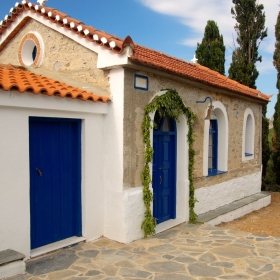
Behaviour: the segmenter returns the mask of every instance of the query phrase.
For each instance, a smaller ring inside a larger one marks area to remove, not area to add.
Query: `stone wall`
[[[239,96],[234,97],[221,93],[216,92],[214,88],[211,91],[196,87],[190,84],[168,79],[155,74],[143,72],[136,72],[133,70],[126,69],[125,74],[124,111],[124,188],[130,188],[142,186],[141,176],[144,160],[144,146],[141,128],[144,112],[144,108],[156,94],[162,89],[168,88],[175,89],[182,98],[186,106],[190,107],[197,116],[197,120],[194,125],[194,132],[196,136],[194,144],[194,148],[196,153],[194,168],[195,188],[199,188],[217,184],[260,171],[261,167],[260,145],[261,141],[260,135],[261,115],[261,105],[245,99]],[[226,108],[229,126],[228,153],[228,172],[219,176],[207,177],[203,177],[203,156],[204,122],[208,103],[202,104],[197,104],[196,100],[204,100],[206,96],[211,96],[213,101],[220,101]],[[255,119],[255,130],[254,159],[247,161],[242,161],[242,141],[244,112],[247,107],[252,109]],[[149,76],[149,91],[144,91],[134,89],[134,75],[135,73]]]
[[[32,19],[27,23],[0,53],[0,59],[1,63],[9,63],[19,65],[18,57],[17,56],[21,40],[28,32],[37,31],[42,36],[44,44],[44,55],[42,63],[39,68],[50,70],[79,81],[101,87],[103,89],[109,92],[110,91],[109,86],[108,72],[96,68],[97,62],[97,54],[54,30]]]

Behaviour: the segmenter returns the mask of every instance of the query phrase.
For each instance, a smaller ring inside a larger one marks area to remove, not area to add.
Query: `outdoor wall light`
[[[207,115],[205,118],[207,120],[217,120],[217,118],[213,110],[214,108],[214,106],[212,104],[212,98],[208,96],[207,96],[204,101],[196,101],[196,103],[205,103],[207,99],[210,99],[210,104],[208,108]]]

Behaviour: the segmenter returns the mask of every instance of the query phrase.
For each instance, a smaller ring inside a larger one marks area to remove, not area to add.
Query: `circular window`
[[[25,66],[31,66],[31,65],[36,67],[40,65],[42,61],[43,53],[43,41],[40,35],[32,32],[25,35],[22,40],[20,46],[18,54],[18,58],[20,65]]]

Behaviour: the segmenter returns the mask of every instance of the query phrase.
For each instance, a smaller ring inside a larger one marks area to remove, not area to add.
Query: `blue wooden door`
[[[153,158],[153,199],[154,197],[153,206],[153,215],[157,220],[158,224],[168,220],[176,218],[176,122],[168,117],[158,118],[156,113],[155,119],[155,123],[158,123],[155,128],[153,134],[153,147],[154,151]]]
[[[30,160],[30,200],[31,222],[31,249],[49,244],[72,236],[81,236],[81,136],[81,121],[73,119],[34,118],[30,116],[29,123],[29,138]]]

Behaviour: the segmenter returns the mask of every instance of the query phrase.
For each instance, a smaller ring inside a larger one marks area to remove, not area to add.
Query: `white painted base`
[[[231,203],[232,202],[257,193],[261,191],[261,171],[256,173],[248,175],[234,179],[218,184],[207,187],[198,188],[195,192],[195,197],[198,201],[195,206],[194,210],[196,214],[200,214],[205,213]]]
[[[205,223],[214,226],[219,224],[223,222],[228,222],[236,219],[252,212],[260,209],[269,205],[271,201],[271,195],[265,197],[239,208],[228,213],[222,215],[218,217],[207,222]]]
[[[86,238],[82,237],[78,237],[74,236],[57,242],[40,247],[35,249],[31,250],[31,258],[51,252],[68,246],[81,242],[86,240]]]
[[[16,261],[0,266],[0,279],[2,279],[16,275],[25,273],[25,267],[26,269],[25,262],[22,260],[18,260],[20,261]]]
[[[171,219],[167,221],[157,225],[156,228],[156,233],[159,233],[176,226],[185,222],[186,222],[185,220],[181,219]]]

